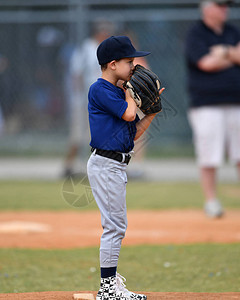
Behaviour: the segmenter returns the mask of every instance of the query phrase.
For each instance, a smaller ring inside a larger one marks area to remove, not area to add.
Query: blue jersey
[[[95,83],[91,85],[88,96],[89,101],[88,106],[91,137],[90,147],[106,150],[111,150],[126,153],[130,152],[134,146],[134,140],[136,133],[136,124],[139,119],[137,115],[136,118],[133,122],[128,122],[122,119],[122,116],[126,110],[128,105],[125,99],[125,94],[123,90],[115,86],[109,82],[101,78],[99,78]]]

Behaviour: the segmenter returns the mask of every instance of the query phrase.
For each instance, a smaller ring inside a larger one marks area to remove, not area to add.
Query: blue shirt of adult
[[[205,25],[203,21],[198,21],[189,31],[186,42],[186,50],[185,48],[188,71],[188,85],[191,101],[190,105],[193,107],[205,106],[206,105],[236,104],[240,105],[240,66],[236,65],[224,70],[216,72],[205,72],[199,69],[197,65],[198,61],[205,55],[209,53],[210,47],[219,44],[228,45],[232,45],[234,46],[240,42],[240,32],[233,26],[226,23],[222,34],[217,34]]]
[[[115,86],[111,83],[101,78],[91,85],[88,96],[89,104],[88,102],[89,119],[91,138],[90,147],[106,150],[111,150],[124,153],[130,152],[134,146],[134,140],[136,133],[136,124],[139,120],[138,115],[133,122],[128,122],[122,119],[122,116],[126,110],[128,105],[125,99],[125,92],[120,88]]]

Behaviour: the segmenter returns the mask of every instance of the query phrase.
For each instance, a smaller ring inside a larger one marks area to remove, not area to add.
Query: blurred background
[[[70,146],[72,112],[73,86],[71,69],[73,54],[91,35],[96,22],[109,21],[115,34],[129,34],[137,49],[151,51],[152,55],[146,57],[148,66],[158,75],[166,89],[163,94],[163,112],[157,116],[141,142],[137,144],[138,150],[128,167],[130,172],[127,195],[129,226],[129,240],[140,239],[138,246],[123,247],[121,254],[121,267],[127,279],[129,289],[146,291],[179,292],[240,292],[240,270],[239,266],[240,240],[239,214],[240,210],[240,189],[235,167],[225,163],[218,175],[222,182],[218,187],[219,195],[227,212],[225,217],[219,220],[208,220],[202,211],[203,200],[192,142],[192,134],[187,118],[189,98],[186,86],[186,69],[184,55],[185,37],[190,26],[200,17],[199,0],[0,0],[0,263],[0,293],[16,293],[44,291],[64,291],[95,290],[99,289],[98,247],[84,248],[84,237],[92,237],[98,242],[93,233],[100,234],[97,208],[85,179],[73,177],[71,181],[65,180],[66,157]],[[79,152],[72,162],[75,172],[80,172],[84,155],[85,164],[90,153],[88,142],[84,142],[85,150]],[[231,8],[230,22],[240,27],[240,0]],[[76,69],[80,70],[83,59],[80,55]],[[147,229],[148,223],[155,227]],[[172,240],[162,241],[170,236]],[[61,244],[54,243],[58,238]],[[71,237],[75,244],[70,243]],[[64,242],[67,248],[62,248]]]
[[[160,78],[165,89],[163,102],[164,112],[155,119],[145,145],[145,154],[147,158],[163,158],[167,157],[182,158],[194,158],[193,152],[191,132],[187,119],[188,96],[186,88],[185,73],[184,48],[185,37],[190,24],[199,18],[198,0],[124,0],[120,1],[110,0],[0,0],[0,7],[0,154],[0,158],[12,157],[33,158],[54,158],[63,159],[67,151],[70,119],[69,106],[69,85],[70,76],[69,71],[70,59],[75,48],[83,42],[86,37],[90,36],[93,23],[98,20],[106,20],[114,24],[115,34],[124,34],[131,31],[137,41],[137,49],[151,51],[151,55],[146,59],[150,67]],[[240,27],[240,2],[231,9],[230,21]]]

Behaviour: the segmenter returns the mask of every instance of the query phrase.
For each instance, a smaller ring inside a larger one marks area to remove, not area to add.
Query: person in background
[[[80,157],[80,164],[83,165],[84,159],[84,152],[85,150],[84,145],[88,145],[90,137],[89,138],[88,115],[87,109],[88,97],[88,90],[91,84],[97,80],[101,76],[101,72],[96,56],[96,51],[99,44],[114,33],[114,24],[104,20],[94,22],[91,36],[85,39],[82,44],[75,49],[70,60],[70,71],[71,91],[69,112],[70,118],[70,133],[67,152],[64,162],[64,178],[74,174],[74,167],[78,153]]]
[[[222,216],[224,211],[217,194],[216,171],[223,161],[225,152],[225,149],[230,159],[237,167],[240,179],[240,33],[238,29],[227,22],[229,7],[234,1],[218,0],[201,0],[200,5],[202,19],[195,24],[189,31],[186,41],[186,56],[188,76],[188,87],[191,101],[190,105],[189,118],[192,129],[197,160],[200,170],[201,185],[205,196],[205,204],[204,208],[206,213],[209,217],[218,217]]]

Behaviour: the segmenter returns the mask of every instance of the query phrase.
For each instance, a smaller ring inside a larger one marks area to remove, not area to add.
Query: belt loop
[[[93,155],[97,155],[96,154],[97,149],[95,149],[97,148],[93,149]]]
[[[125,153],[122,153],[122,163],[126,162],[125,161]]]

